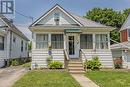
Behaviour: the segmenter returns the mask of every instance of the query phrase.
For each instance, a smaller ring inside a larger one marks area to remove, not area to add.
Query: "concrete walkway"
[[[82,74],[71,74],[73,78],[75,78],[76,81],[80,83],[79,84],[83,87],[100,87],[97,85],[92,81],[86,77]]]
[[[0,87],[11,87],[19,78],[25,74],[28,70],[24,68],[9,68],[11,67],[8,68],[0,69]]]

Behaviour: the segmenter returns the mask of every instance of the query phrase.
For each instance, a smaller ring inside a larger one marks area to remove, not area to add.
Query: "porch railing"
[[[68,67],[69,55],[68,54],[66,48],[64,51],[64,56],[65,68],[69,68]]]

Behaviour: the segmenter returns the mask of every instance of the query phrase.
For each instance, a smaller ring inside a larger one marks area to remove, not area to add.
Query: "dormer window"
[[[60,18],[60,14],[58,13],[54,13],[54,17],[55,25],[59,25]]]

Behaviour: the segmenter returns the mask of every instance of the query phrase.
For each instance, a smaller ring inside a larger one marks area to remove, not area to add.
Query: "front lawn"
[[[25,75],[12,86],[14,87],[81,87],[72,77],[71,75],[64,71],[31,71],[29,72]]]
[[[113,70],[109,71],[88,71],[86,74],[86,76],[92,80],[98,85],[101,87],[130,87],[130,72],[116,71],[111,71]]]

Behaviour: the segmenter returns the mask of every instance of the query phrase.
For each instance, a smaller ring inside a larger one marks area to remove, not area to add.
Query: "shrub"
[[[63,63],[62,63],[58,61],[50,61],[52,62],[48,65],[50,69],[62,69]]]
[[[12,60],[11,63],[12,66],[18,66],[19,64],[17,60]]]
[[[84,63],[85,68],[87,68],[93,70],[99,70],[101,65],[101,64],[98,57],[96,56],[91,59],[93,60],[88,60],[87,62],[87,59]]]
[[[52,59],[52,56],[49,56],[47,59],[47,64],[49,65],[52,61],[53,57]]]
[[[116,58],[114,61],[114,67],[117,69],[121,69],[122,67],[122,58]]]

